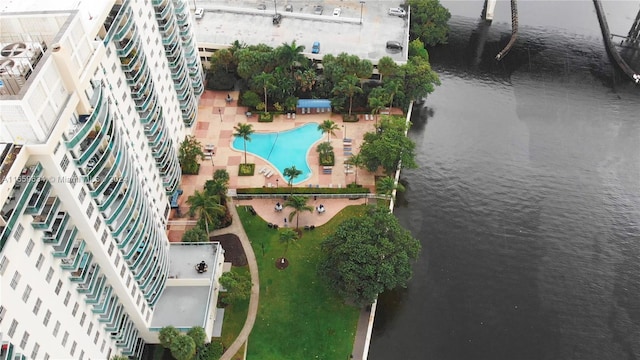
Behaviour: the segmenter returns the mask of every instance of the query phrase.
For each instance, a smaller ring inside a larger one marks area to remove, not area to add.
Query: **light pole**
[[[220,118],[221,123],[223,122],[222,111],[220,108],[218,110]]]
[[[363,6],[365,3],[365,1],[361,0],[359,1],[361,6],[360,23],[358,24],[362,25],[363,21]]]
[[[279,179],[276,179],[276,186],[278,190],[279,187]]]

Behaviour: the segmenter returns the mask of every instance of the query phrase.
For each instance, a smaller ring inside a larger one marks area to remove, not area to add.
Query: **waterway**
[[[510,36],[509,1],[498,1],[495,22],[488,28],[478,21],[483,1],[443,1],[452,12],[450,44],[430,50],[432,66],[440,73],[442,84],[416,112],[409,136],[417,143],[419,169],[403,171],[402,178],[408,188],[395,211],[398,218],[422,242],[423,250],[408,288],[381,295],[369,355],[370,360],[410,359],[459,360],[607,360],[640,359],[640,90],[613,69],[604,49],[592,0],[574,1],[519,1],[520,35],[516,46],[502,62],[493,61]],[[613,33],[626,33],[640,5],[638,1],[603,1]]]

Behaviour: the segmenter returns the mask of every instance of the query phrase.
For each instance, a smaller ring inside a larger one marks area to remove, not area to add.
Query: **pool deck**
[[[273,166],[257,156],[247,153],[247,162],[256,164],[256,172],[254,176],[241,177],[237,176],[239,165],[244,162],[244,152],[232,149],[234,127],[239,123],[250,123],[256,132],[268,132],[288,130],[310,122],[320,123],[327,119],[331,119],[340,127],[331,138],[336,158],[336,162],[331,174],[325,174],[319,163],[319,157],[314,147],[309,153],[308,160],[312,173],[311,177],[295,187],[342,187],[354,181],[355,173],[345,173],[344,161],[349,157],[343,150],[343,141],[346,125],[346,137],[352,139],[351,153],[357,154],[361,145],[363,136],[366,132],[374,131],[375,121],[362,118],[356,123],[343,123],[341,115],[333,113],[297,115],[295,119],[288,119],[285,115],[277,116],[272,123],[260,123],[255,113],[250,119],[246,115],[247,108],[237,106],[238,91],[227,92],[205,91],[199,103],[198,118],[192,134],[205,146],[211,144],[215,145],[215,152],[211,159],[201,161],[200,173],[196,175],[183,175],[181,186],[183,193],[177,201],[183,217],[178,217],[174,209],[171,213],[168,233],[170,241],[179,241],[184,230],[194,226],[195,222],[185,216],[188,211],[187,198],[193,194],[195,190],[202,190],[205,182],[211,178],[216,169],[226,169],[230,175],[229,189],[253,187],[280,187],[287,186],[287,180],[278,172],[269,178],[257,172],[264,166],[276,170]],[[341,199],[323,199],[322,203],[328,211],[324,213],[303,214],[300,219],[300,225],[321,225],[346,206],[356,204],[355,200]],[[251,203],[258,214],[266,220],[281,225],[288,211],[274,212],[275,200],[252,200]],[[374,191],[375,185],[375,174],[362,169],[357,169],[358,183]],[[392,109],[392,114],[402,114],[400,109]],[[230,102],[225,101],[228,93],[234,100]],[[238,201],[239,205],[247,201]]]

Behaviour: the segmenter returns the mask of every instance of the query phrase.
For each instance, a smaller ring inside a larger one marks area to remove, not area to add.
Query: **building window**
[[[84,313],[81,315],[80,324],[82,326],[83,326],[86,319],[86,313]]]
[[[97,218],[94,224],[94,230],[97,232],[99,228],[100,228],[101,222],[100,218]]]
[[[77,313],[79,306],[80,305],[76,302],[74,305],[72,312],[72,316],[75,316]]]
[[[111,71],[113,73],[115,73],[116,69],[117,68],[115,62],[112,66]]]
[[[47,327],[50,320],[51,314],[52,314],[50,310],[47,310],[47,311],[43,320],[43,324]]]
[[[87,331],[87,335],[90,335],[92,333],[93,327],[93,323],[89,323],[88,329]]]
[[[100,335],[99,331],[96,331],[94,338],[94,344],[98,345],[97,344],[97,343],[99,340],[99,335]]]
[[[65,306],[67,306],[69,302],[71,294],[68,290],[65,296],[64,302],[63,302]]]
[[[48,270],[46,277],[46,279],[45,277],[47,283],[51,283],[50,282],[52,278],[53,274],[54,271],[52,267],[51,266]]]
[[[56,295],[59,295],[62,285],[62,281],[58,280],[56,287],[54,291]]]
[[[42,300],[39,298],[38,297],[34,305],[33,309],[33,313],[37,316],[42,303]]]
[[[35,244],[33,240],[31,239],[30,239],[25,249],[25,253],[28,257],[32,252],[33,248]]]
[[[107,48],[106,53],[107,57],[110,56],[111,52],[111,49],[109,48]]]
[[[19,240],[24,228],[23,227],[21,224],[18,224],[14,233],[14,239]]]
[[[60,165],[63,171],[66,171],[69,163],[69,159],[67,155],[65,154],[62,159]]]
[[[101,239],[102,243],[105,244],[107,239],[108,235],[106,231],[107,230],[103,231]]]
[[[80,203],[82,203],[84,201],[86,194],[86,192],[83,187],[81,190],[78,198]]]
[[[69,333],[66,331],[65,330],[62,341],[61,343],[63,347],[66,346],[67,340],[68,342]]]
[[[56,323],[53,330],[53,336],[56,337],[58,336],[56,335],[58,335],[61,324],[59,321],[56,321]]]
[[[29,334],[26,330],[23,334],[22,340],[21,341],[20,346],[22,349],[26,349],[26,348],[28,341],[30,335]]]
[[[37,359],[38,352],[40,347],[40,345],[36,342],[34,345],[33,349],[31,353],[31,358],[33,359]]]
[[[84,360],[84,355],[85,355],[84,351],[81,351],[80,355],[79,360]]]
[[[0,305],[0,323],[2,323],[2,321],[6,313],[6,308],[3,308],[5,307]]]
[[[114,248],[114,245],[111,243],[109,246],[108,251],[108,255],[111,256],[113,252]]]
[[[117,267],[119,264],[120,260],[120,256],[119,253],[116,257],[115,261],[114,262],[114,267]]]
[[[50,360],[50,355],[47,353],[45,353],[45,355],[43,359],[44,360]]]
[[[126,99],[126,93],[123,93],[122,98],[123,103]]]
[[[55,147],[54,150],[54,154],[58,154],[57,153],[61,145],[61,142],[58,142]]]
[[[126,286],[129,287],[131,283],[132,277],[131,279],[131,275],[128,275],[127,277]]]
[[[101,346],[101,347],[100,351],[103,352],[104,352],[104,349],[106,344],[106,340],[103,339]]]
[[[125,270],[126,270],[124,265],[122,265],[120,273],[120,277],[123,278],[124,278]]]
[[[120,77],[117,82],[117,87],[120,87],[122,84],[122,80]]]
[[[26,303],[28,301],[32,288],[28,285],[27,285],[23,293],[22,300]]]
[[[18,322],[14,319],[11,324],[9,329],[8,332],[9,337],[13,337],[17,328],[18,324]]]
[[[20,273],[17,272],[19,271],[15,271],[14,275],[10,284],[11,288],[15,290],[17,286],[19,283],[21,277]]]
[[[141,299],[141,295],[139,294],[138,293],[137,302],[136,300],[136,305],[139,306],[140,304]]]
[[[71,177],[70,182],[72,188],[74,188],[78,181],[78,177],[76,173],[74,172]]]
[[[86,214],[89,219],[92,215],[94,210],[94,208],[93,204],[89,204],[88,208],[87,206]]]
[[[36,268],[40,271],[44,260],[44,256],[41,254],[40,254],[36,262]]]
[[[0,275],[4,275],[4,274],[9,263],[9,259],[5,256],[3,256],[1,261],[0,262]]]

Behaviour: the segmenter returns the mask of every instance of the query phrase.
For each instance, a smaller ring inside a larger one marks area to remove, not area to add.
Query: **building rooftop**
[[[170,325],[179,328],[190,328],[194,326],[204,326],[207,320],[212,299],[216,266],[223,251],[218,242],[209,243],[174,243],[170,245],[169,256],[170,263],[169,268],[169,279],[163,292],[156,306],[150,328],[158,329]],[[209,266],[206,272],[200,273],[196,270],[196,266],[203,261]]]
[[[383,56],[389,56],[400,63],[407,60],[408,19],[387,14],[389,7],[398,6],[398,2],[386,1],[368,1],[361,3],[357,0],[335,1],[331,0],[311,1],[291,1],[277,0],[275,8],[283,17],[279,25],[273,25],[272,18],[275,12],[273,2],[256,0],[221,0],[217,1],[195,0],[196,6],[206,9],[203,17],[194,21],[194,29],[199,45],[218,47],[228,45],[237,40],[252,45],[262,43],[275,47],[295,40],[298,45],[304,45],[306,56],[320,59],[327,54],[337,55],[343,52],[376,62]],[[386,42],[391,40],[399,42],[405,46],[403,51],[395,52],[386,49]],[[312,44],[316,41],[320,42],[320,53],[311,55]],[[323,6],[322,15],[315,15],[314,9],[316,5]],[[293,12],[285,11],[285,4],[293,4]],[[341,8],[340,16],[333,16],[333,8]],[[259,4],[267,5],[264,10],[259,10]]]

